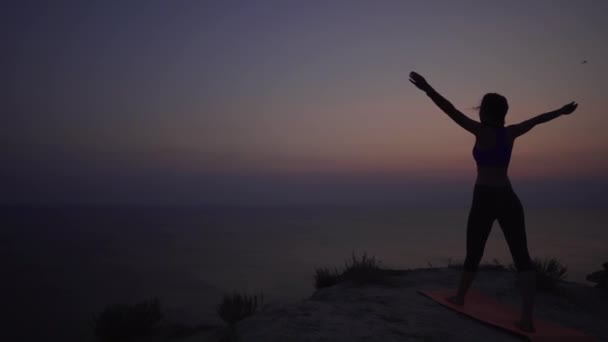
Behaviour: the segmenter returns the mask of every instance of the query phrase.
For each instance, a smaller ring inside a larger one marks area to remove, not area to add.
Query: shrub
[[[245,318],[254,314],[258,309],[258,303],[260,308],[263,306],[263,294],[260,294],[259,300],[257,295],[251,296],[244,294],[235,293],[231,294],[225,294],[218,308],[218,314],[224,321],[231,325]]]
[[[592,282],[596,283],[595,288],[606,289],[608,289],[608,262],[607,262],[603,264],[603,270],[597,271],[590,274],[586,276],[586,280]]]
[[[158,329],[162,316],[159,298],[155,298],[132,305],[126,305],[122,304],[109,306],[94,318],[94,327],[95,333],[103,341],[130,341],[138,338],[150,336]]]
[[[350,263],[345,259],[345,268],[341,278],[351,280],[357,284],[377,283],[381,282],[383,276],[379,261],[376,261],[375,257],[368,258],[365,252],[359,260],[353,252]]]
[[[555,289],[558,283],[566,277],[568,267],[555,258],[536,258],[532,261],[536,271],[536,286],[539,291],[551,291]],[[515,267],[512,263],[509,267],[509,270],[516,271]]]
[[[333,271],[328,268],[324,267],[322,268],[317,268],[314,278],[315,282],[314,284],[316,289],[320,289],[320,288],[332,286],[336,284],[340,281],[341,273],[336,267]]]
[[[536,272],[537,288],[542,291],[551,291],[556,287],[558,282],[562,281],[566,276],[567,270],[567,266],[561,264],[558,260],[554,258],[550,258],[540,259],[536,258],[534,261]]]
[[[380,266],[381,262],[376,260],[374,257],[369,258],[365,252],[363,254],[360,259],[353,253],[350,260],[345,260],[344,270],[340,271],[338,268],[330,269],[326,267],[317,268],[314,278],[315,278],[315,288],[318,289],[325,287],[332,286],[342,281],[350,280],[359,285],[366,284],[379,284],[384,282],[384,276],[393,271],[385,269]]]

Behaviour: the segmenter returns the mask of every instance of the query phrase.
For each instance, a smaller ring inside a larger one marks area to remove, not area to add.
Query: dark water
[[[264,293],[268,301],[296,300],[312,294],[314,268],[321,266],[340,266],[351,253],[375,255],[384,265],[395,268],[445,266],[450,258],[456,262],[464,257],[466,209],[445,209],[346,207],[188,207],[97,208],[67,207],[46,208],[3,207],[0,251],[3,273],[1,286],[5,312],[13,319],[4,332],[13,341],[39,339],[45,336],[61,340],[86,340],[91,338],[91,316],[111,303],[130,303],[157,295],[173,319],[191,323],[217,320],[214,310],[223,292],[235,290]],[[586,283],[584,277],[608,260],[608,215],[600,210],[531,209],[526,212],[529,246],[532,256],[558,257],[569,266],[568,280]],[[486,247],[485,259],[490,261],[496,258],[507,264],[512,262],[500,228],[496,224]]]

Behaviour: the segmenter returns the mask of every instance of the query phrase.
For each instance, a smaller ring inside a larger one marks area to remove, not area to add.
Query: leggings
[[[472,206],[469,214],[467,228],[466,257],[464,266],[465,270],[473,272],[477,270],[482,257],[487,239],[491,230],[494,220],[498,220],[512,256],[516,269],[520,272],[535,269],[528,253],[523,207],[518,197],[510,186],[496,187],[475,185]]]

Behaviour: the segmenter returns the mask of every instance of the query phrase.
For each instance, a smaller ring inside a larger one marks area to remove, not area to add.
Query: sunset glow
[[[506,123],[516,123],[576,100],[581,105],[576,113],[534,129],[533,133],[516,142],[511,170],[514,181],[530,181],[541,177],[558,183],[594,179],[606,185],[608,147],[605,84],[608,75],[606,2],[507,2],[499,5],[479,2],[389,2],[375,3],[331,2],[278,2],[231,3],[193,2],[180,3],[156,2],[111,6],[77,3],[31,8],[24,4],[2,11],[10,31],[2,71],[9,89],[2,98],[7,118],[2,126],[3,174],[10,184],[2,202],[106,201],[165,202],[167,189],[172,189],[171,202],[213,202],[219,195],[203,189],[231,188],[223,200],[239,200],[241,191],[258,177],[281,180],[277,186],[297,187],[311,179],[341,179],[341,175],[365,182],[386,181],[413,183],[431,181],[471,184],[476,168],[470,152],[475,139],[456,125],[408,81],[408,73],[415,69],[465,114],[477,119],[475,108],[487,91],[505,95],[511,104]],[[196,183],[197,195],[182,193],[181,189]],[[272,193],[275,189],[269,184],[265,191]],[[298,198],[297,190],[286,197]]]

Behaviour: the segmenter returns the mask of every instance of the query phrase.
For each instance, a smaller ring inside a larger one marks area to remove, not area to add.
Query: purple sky
[[[574,101],[581,103],[577,113],[538,127],[517,142],[511,166],[512,183],[531,198],[594,202],[607,194],[608,136],[604,131],[608,123],[606,89],[608,50],[608,1],[477,1],[473,2],[391,1],[113,1],[5,1],[0,5],[3,51],[0,61],[3,118],[0,127],[2,203],[157,203],[178,204],[223,203],[467,202],[476,172],[471,153],[473,137],[450,121],[429,99],[408,82],[408,72],[417,71],[467,115],[477,118],[475,108],[486,91],[505,94],[511,106],[506,123],[515,123]]]

